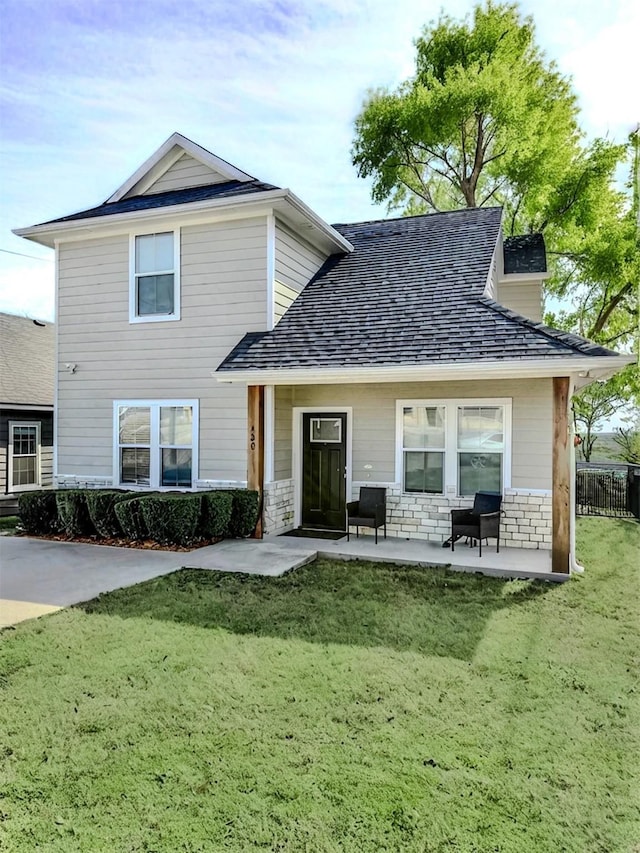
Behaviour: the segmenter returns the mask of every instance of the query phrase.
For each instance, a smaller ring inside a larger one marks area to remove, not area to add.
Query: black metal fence
[[[633,465],[609,463],[576,463],[576,514],[581,515],[590,515],[640,518],[640,468]]]

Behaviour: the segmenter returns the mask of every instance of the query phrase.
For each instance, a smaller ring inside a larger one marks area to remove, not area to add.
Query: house
[[[55,343],[55,333],[53,324],[0,312],[0,516],[15,515],[19,493],[25,491],[52,486]]]
[[[571,565],[571,455],[569,402],[574,389],[618,370],[631,359],[541,324],[541,283],[546,275],[544,244],[539,236],[503,240],[499,207],[331,227],[290,191],[260,181],[176,133],[101,205],[14,233],[56,249],[58,333],[56,482],[60,486],[205,489],[249,485],[263,492],[262,529],[269,534],[301,526],[343,529],[345,503],[364,483],[387,486],[390,534],[443,541],[449,533],[449,508],[468,504],[477,488],[499,489],[504,494],[504,537],[511,546],[552,549],[554,570],[568,573]]]

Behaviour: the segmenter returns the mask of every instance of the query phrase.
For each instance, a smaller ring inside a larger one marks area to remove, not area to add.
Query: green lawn
[[[318,563],[276,580],[187,570],[3,632],[0,644],[0,849],[15,851],[249,851],[505,853],[610,853],[639,851],[640,656],[638,652],[640,524],[610,519],[580,520],[580,549],[586,575],[559,586],[366,563]]]

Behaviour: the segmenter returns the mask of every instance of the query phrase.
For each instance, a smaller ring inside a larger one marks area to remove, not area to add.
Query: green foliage
[[[613,439],[618,448],[617,458],[624,462],[635,465],[640,465],[640,424],[635,427],[622,427],[616,430],[616,434]]]
[[[394,92],[379,90],[371,93],[356,121],[352,157],[360,176],[373,176],[373,198],[377,201],[390,200],[394,208],[415,196],[427,211],[496,203],[517,204],[526,195],[535,210],[549,202],[578,143],[577,103],[568,80],[560,74],[554,63],[547,62],[536,44],[533,20],[522,16],[516,4],[490,4],[475,7],[472,21],[457,22],[445,14],[425,28],[416,42],[416,74]]]
[[[240,538],[249,536],[254,530],[258,521],[259,509],[259,497],[258,492],[245,489],[230,490],[233,503],[228,528],[228,535],[231,537]]]
[[[59,528],[69,536],[81,536],[96,533],[90,518],[86,500],[87,490],[75,489],[60,489],[55,492],[58,514]]]
[[[611,417],[620,411],[630,399],[637,399],[640,395],[640,378],[635,365],[630,365],[607,381],[593,382],[573,398],[572,403],[575,430],[582,440],[580,448],[585,461],[590,461],[598,438],[597,432],[599,427]]]
[[[202,512],[200,526],[200,531],[203,538],[214,539],[224,537],[228,532],[233,506],[233,494],[226,490],[217,490],[209,492],[202,493]]]
[[[185,546],[193,544],[198,537],[198,528],[201,511],[201,494],[187,493],[183,494],[163,494],[146,497],[139,502],[146,529],[150,537],[161,544],[174,544]]]
[[[114,509],[117,520],[124,536],[133,541],[144,540],[148,535],[148,533],[141,506],[141,502],[150,495],[136,494],[135,496],[116,501]]]
[[[58,531],[58,510],[56,500],[56,492],[52,490],[44,490],[42,491],[31,491],[20,494],[18,498],[18,515],[24,528],[27,533],[39,535],[49,534]]]
[[[125,492],[114,490],[87,490],[86,495],[86,501],[90,519],[98,535],[107,538],[121,536],[122,532],[115,510],[116,503],[120,500],[126,499],[130,496]]]

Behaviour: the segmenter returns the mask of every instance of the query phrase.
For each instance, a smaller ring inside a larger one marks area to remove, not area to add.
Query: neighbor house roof
[[[574,335],[555,331],[517,315],[484,295],[500,230],[501,208],[480,208],[405,218],[334,226],[355,247],[352,254],[331,256],[271,332],[247,335],[220,365],[219,372],[360,367],[402,365],[410,366],[548,359],[617,355]]]
[[[40,406],[52,409],[54,401],[55,347],[55,328],[53,324],[14,315],[0,313],[0,405],[8,409],[11,405],[22,406]]]

